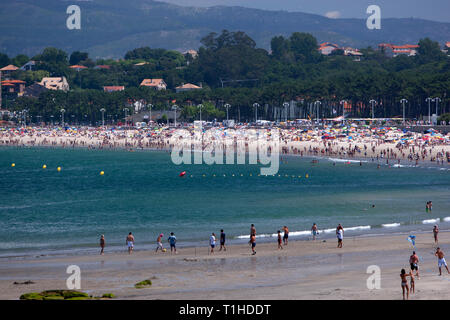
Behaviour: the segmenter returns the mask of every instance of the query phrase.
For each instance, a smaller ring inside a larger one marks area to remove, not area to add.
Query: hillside
[[[76,50],[88,51],[93,58],[106,57],[121,57],[126,51],[138,47],[146,46],[180,50],[195,49],[200,45],[199,40],[211,31],[218,32],[224,29],[232,31],[240,30],[244,31],[255,40],[258,46],[269,49],[271,37],[278,35],[289,35],[294,31],[310,32],[320,41],[329,41],[344,45],[359,47],[374,46],[381,42],[406,43],[417,43],[420,38],[429,37],[441,43],[450,40],[450,24],[417,19],[382,19],[382,30],[367,30],[365,19],[330,19],[322,16],[297,12],[269,11],[237,7],[218,6],[209,8],[182,7],[166,3],[147,0],[96,0],[90,1],[36,0],[15,0],[2,4],[0,10],[0,51],[12,55],[22,53],[32,56],[48,46],[58,47],[70,53]],[[67,30],[66,25],[66,7],[72,3],[81,6],[81,30]]]

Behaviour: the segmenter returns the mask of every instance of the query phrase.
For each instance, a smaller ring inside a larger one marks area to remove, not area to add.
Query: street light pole
[[[200,123],[202,121],[202,117],[201,116],[202,108],[205,107],[201,104],[197,105],[198,110],[199,108],[200,114]]]
[[[258,120],[257,115],[257,110],[260,105],[258,103],[254,103],[253,106],[255,109],[255,117],[256,121],[255,119],[255,125],[257,122],[257,118]]]
[[[343,117],[343,124],[345,121],[345,106],[346,100],[341,100],[340,103],[342,105],[343,109],[343,115],[342,113]]]
[[[130,110],[128,108],[124,108],[123,110],[125,115],[125,126],[127,127],[128,126],[127,117],[127,112]]]
[[[318,100],[314,102],[314,105],[318,105],[317,108],[317,122],[319,125],[320,121],[320,115],[319,110],[321,103],[322,102]]]
[[[101,108],[100,110],[102,114],[102,125],[104,128],[104,112],[107,110],[105,108]]]
[[[22,112],[24,120],[24,125],[26,128],[26,116],[27,110],[25,109],[23,109]]]
[[[377,102],[376,100],[372,99],[368,102],[371,104],[372,108],[372,122],[374,119],[374,104],[378,103]]]
[[[431,124],[431,103],[433,100],[433,98],[429,97],[424,101],[428,102],[428,124]]]
[[[432,100],[436,102],[436,118],[438,115],[438,103],[442,101],[441,100],[439,97],[436,97]]]
[[[149,122],[152,121],[152,109],[153,105],[152,104],[148,104],[148,108],[150,109],[149,118]]]
[[[287,108],[289,107],[289,103],[288,102],[284,102],[283,105],[285,112],[285,122],[287,126]]]
[[[175,112],[174,123],[175,129],[177,126],[176,119],[176,115],[178,107],[177,105],[173,105],[172,108]]]
[[[403,106],[403,126],[405,123],[405,103],[408,103],[408,100],[403,98],[403,99],[400,100],[400,104],[401,102]]]
[[[227,117],[227,123],[229,120],[229,109],[231,106],[231,105],[227,103],[227,104],[224,105],[225,109],[226,107]]]
[[[64,114],[66,110],[62,108],[60,111],[61,113],[62,125],[63,127],[65,123],[64,120]]]

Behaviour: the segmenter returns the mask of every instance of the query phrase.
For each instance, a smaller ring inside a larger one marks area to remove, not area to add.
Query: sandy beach
[[[450,132],[446,135],[433,131],[428,134],[412,132],[404,132],[396,128],[382,128],[350,127],[351,131],[330,127],[320,130],[312,128],[308,130],[292,129],[276,129],[279,134],[279,154],[291,155],[329,157],[344,159],[373,159],[388,164],[399,164],[404,161],[414,165],[429,163],[441,165],[446,165],[450,163]],[[57,127],[36,127],[34,128],[18,128],[0,132],[0,145],[7,146],[32,147],[37,146],[71,148],[112,149],[136,149],[169,150],[176,148],[186,148],[187,145],[191,145],[191,141],[172,139],[177,129],[168,127],[164,127],[153,129],[136,129],[120,130],[97,128],[76,128],[64,130]],[[202,150],[221,146],[225,151],[227,144],[223,130],[227,128],[213,128],[213,133],[202,137]],[[237,138],[245,142],[246,148],[245,152],[256,149],[261,140],[256,139],[253,132],[246,128],[232,129]],[[186,131],[193,132],[193,126]],[[324,139],[327,135],[334,139]],[[269,129],[258,129],[263,132]]]
[[[212,300],[233,299],[242,300],[263,299],[384,299],[393,300],[402,299],[399,271],[404,267],[409,273],[409,257],[413,250],[406,234],[399,234],[344,237],[344,248],[338,249],[334,238],[321,239],[314,241],[300,240],[292,241],[282,250],[278,250],[275,237],[270,243],[258,243],[256,248],[257,254],[252,256],[250,247],[246,244],[228,246],[228,251],[209,255],[209,246],[183,248],[176,254],[139,250],[139,243],[134,254],[129,255],[124,247],[123,253],[109,252],[107,246],[104,255],[36,256],[32,258],[0,258],[0,299],[18,299],[22,293],[56,289],[66,289],[67,267],[75,264],[81,268],[81,290],[96,296],[106,293],[114,293],[118,299],[208,299]],[[320,132],[305,132],[300,135],[283,131],[279,149],[283,155],[315,156],[348,159],[373,158],[391,164],[407,162],[411,164],[433,163],[448,166],[447,158],[450,153],[450,145],[443,139],[424,143],[423,136],[414,135],[410,142],[402,144],[397,143],[402,135],[396,131],[392,142],[356,132],[352,141],[346,138],[324,141]],[[128,148],[171,149],[170,132],[160,133],[153,137],[144,137],[141,131],[118,132],[100,131],[67,132],[39,129],[31,133],[3,132],[0,136],[0,145],[32,147],[39,146],[72,148],[79,147],[102,149]],[[436,248],[430,226],[430,232],[417,234],[416,246],[420,261],[420,280],[416,280],[416,293],[411,295],[410,299],[450,299],[450,276],[444,268],[442,276],[438,276],[437,259],[434,255]],[[367,267],[377,265],[381,270],[381,288],[370,290],[367,286]],[[440,234],[440,247],[445,253],[450,254],[450,232],[442,230]],[[152,286],[144,289],[135,289],[133,284],[146,279],[152,279]],[[30,280],[33,284],[19,284]]]
[[[70,265],[78,265],[81,270],[81,290],[94,295],[113,292],[118,299],[161,299],[166,300],[189,299],[215,300],[230,299],[244,300],[263,299],[287,300],[294,299],[379,299],[395,300],[402,299],[399,274],[403,267],[409,272],[409,257],[413,250],[411,243],[407,241],[408,234],[362,237],[345,237],[343,249],[336,248],[336,239],[300,241],[292,241],[282,250],[278,250],[275,237],[271,243],[257,244],[257,254],[252,257],[250,248],[247,244],[229,246],[228,250],[209,255],[207,246],[194,248],[183,248],[176,254],[137,250],[129,256],[124,246],[124,253],[109,253],[107,247],[104,255],[88,255],[57,257],[41,257],[28,260],[0,259],[0,299],[18,299],[24,292],[38,292],[51,289],[66,289],[66,268]],[[431,233],[417,234],[416,247],[419,258],[420,279],[416,281],[416,293],[410,296],[410,300],[433,299],[450,299],[450,276],[443,268],[443,276],[438,276],[437,258],[433,255],[436,247]],[[367,267],[375,264],[381,269],[381,288],[369,290],[367,286]],[[450,252],[450,232],[440,231],[438,244],[445,253]],[[152,279],[152,286],[144,289],[134,289],[134,284],[145,279]],[[33,284],[13,284],[30,280]]]

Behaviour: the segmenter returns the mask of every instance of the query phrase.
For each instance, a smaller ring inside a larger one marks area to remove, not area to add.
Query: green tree
[[[418,58],[420,63],[427,63],[431,61],[436,61],[442,59],[446,57],[444,53],[441,50],[438,42],[432,40],[428,38],[424,38],[426,39],[421,39],[419,42],[419,47],[417,51],[418,53]]]
[[[5,53],[0,53],[0,68],[2,68],[10,64],[10,60],[8,56],[9,55],[3,54]]]
[[[88,53],[85,52],[75,51],[70,55],[69,64],[72,65],[77,65],[84,61],[88,59]]]

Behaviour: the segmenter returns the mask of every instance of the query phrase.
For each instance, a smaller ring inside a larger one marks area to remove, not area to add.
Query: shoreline
[[[177,254],[137,251],[130,255],[125,252],[65,257],[47,257],[30,261],[0,261],[0,299],[17,299],[22,293],[65,288],[65,282],[68,276],[65,272],[68,265],[79,265],[82,273],[81,290],[90,294],[113,293],[120,299],[165,299],[169,300],[188,299],[214,300],[233,299],[239,300],[290,299],[401,299],[400,279],[398,275],[401,268],[409,269],[408,258],[413,248],[404,235],[388,235],[376,237],[344,237],[343,249],[336,249],[336,240],[292,241],[282,250],[277,250],[276,241],[269,243],[257,243],[255,256],[251,255],[250,247],[246,244],[226,246],[228,250],[209,255],[206,248],[182,248]],[[435,247],[431,232],[417,235],[416,247],[420,260],[421,279],[416,281],[416,293],[410,299],[450,299],[448,288],[450,277],[444,269],[441,277],[437,276],[437,259],[432,255]],[[374,263],[381,268],[381,290],[369,290],[366,286],[368,275],[366,268]],[[448,255],[450,251],[450,231],[441,231],[439,245]],[[152,279],[153,285],[147,289],[135,289],[133,284],[148,278]],[[33,280],[31,285],[13,285],[14,281],[21,281]]]
[[[414,230],[413,232],[424,232],[427,227],[431,228],[434,223],[438,223],[442,230],[450,230],[450,212],[448,216],[437,217],[431,216],[429,218],[421,217],[421,219],[412,221],[387,221],[374,225],[346,225],[344,229],[351,230],[351,235],[355,237],[363,237],[366,233],[370,236],[379,235],[390,235],[407,232],[405,229]],[[41,255],[40,251],[44,250],[45,256],[60,256],[83,255],[88,252],[96,250],[97,245],[92,242],[75,244],[75,253],[71,253],[74,247],[69,244],[61,246],[60,248],[48,247],[35,250],[23,249],[19,249],[19,251],[23,250],[23,254],[14,254],[14,252],[0,256],[0,260],[5,259],[19,259],[28,260]],[[336,162],[337,159],[330,156],[320,156],[308,155],[302,156],[298,154],[284,154],[280,156],[284,158],[305,159],[303,160],[317,159],[329,162]],[[306,241],[310,236],[310,231],[291,229],[290,231],[291,238],[301,241]],[[88,147],[78,146],[75,148],[65,148],[58,146],[0,146],[6,148],[57,148],[61,150],[81,149],[88,150]],[[325,226],[321,230],[321,238],[326,239],[333,238],[334,227],[330,226]],[[276,234],[257,234],[258,241],[266,243],[274,241]],[[182,241],[180,246],[186,248],[202,247],[198,245],[202,240],[191,240],[186,241],[183,245]],[[339,162],[345,162],[349,161],[354,164],[361,161],[365,161],[365,165],[376,165],[368,159],[346,158]],[[237,244],[242,243],[244,235],[228,235],[230,243]],[[141,248],[145,251],[154,246],[153,241],[147,241],[143,240]],[[168,152],[171,150],[151,149],[144,149],[138,151],[147,152]],[[436,163],[430,163],[429,167],[415,166],[411,166],[418,168],[432,168],[443,169]],[[116,253],[122,250],[120,245],[113,243],[112,247]],[[118,149],[94,149],[91,151],[118,151]],[[433,222],[424,222],[429,220],[436,220]],[[119,149],[119,151],[126,151],[126,149]],[[387,166],[385,163],[380,166]]]

